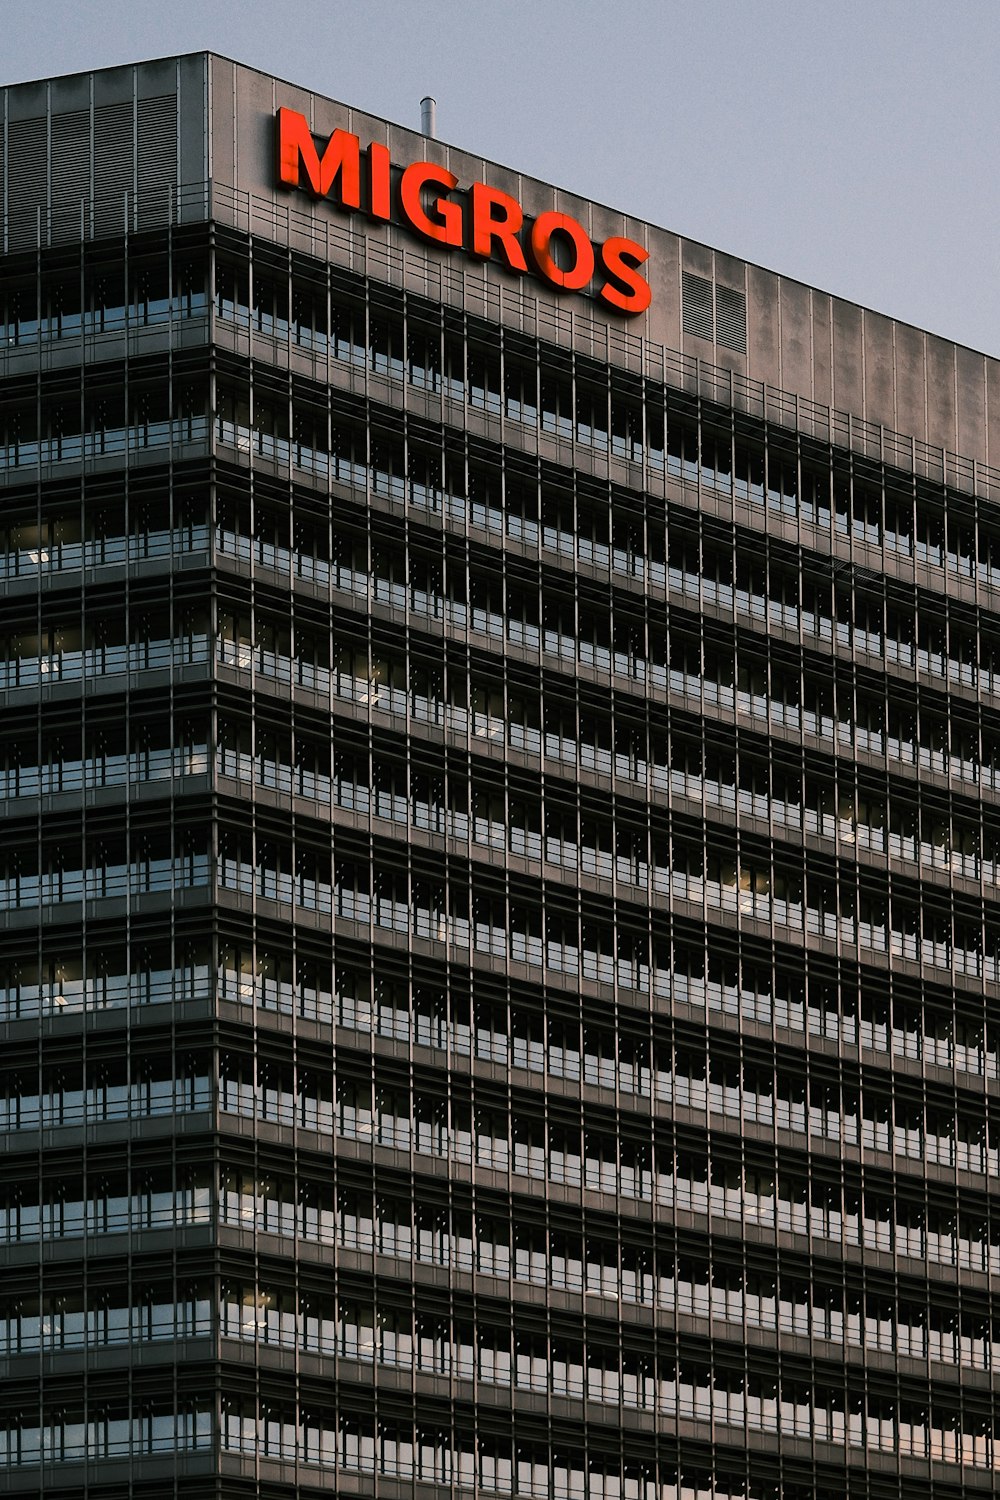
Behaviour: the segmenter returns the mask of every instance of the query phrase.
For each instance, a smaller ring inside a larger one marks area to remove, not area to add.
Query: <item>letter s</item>
[[[607,283],[600,290],[599,296],[612,306],[630,315],[641,313],[650,305],[652,295],[648,282],[637,274],[637,268],[649,258],[649,252],[636,242],[624,237],[612,236],[603,243],[599,252],[602,268],[618,285]]]

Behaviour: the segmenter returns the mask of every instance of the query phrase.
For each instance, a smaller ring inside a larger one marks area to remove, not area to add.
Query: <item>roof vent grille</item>
[[[683,326],[684,332],[710,341],[714,341],[713,295],[713,282],[691,273],[685,272],[683,276]]]
[[[738,353],[746,354],[746,301],[744,293],[721,285],[716,285],[716,335],[717,343]]]
[[[123,102],[94,108],[94,235],[122,235],[125,231],[125,194],[131,195],[133,187],[133,120],[132,103]]]
[[[168,222],[171,189],[177,185],[177,95],[171,94],[139,100],[137,112],[137,175],[140,186],[138,212],[140,227]]]
[[[79,240],[86,232],[85,206],[90,201],[90,115],[88,109],[51,115],[51,238],[53,242]]]
[[[8,231],[8,250],[35,248],[45,243],[46,230],[47,165],[46,161],[47,123],[45,116],[10,122],[8,138],[7,188]]]
[[[744,293],[731,288],[714,284],[711,280],[685,271],[682,282],[683,302],[683,331],[741,354],[746,354],[746,301]]]

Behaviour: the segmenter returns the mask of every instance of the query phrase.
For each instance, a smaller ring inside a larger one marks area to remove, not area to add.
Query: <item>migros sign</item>
[[[335,130],[320,154],[305,115],[283,107],[276,115],[277,176],[280,184],[332,201],[349,210],[364,210],[373,221],[400,220],[428,241],[487,260],[496,257],[516,274],[533,274],[559,291],[580,292],[593,282],[597,297],[616,310],[629,316],[643,312],[651,301],[650,286],[637,270],[648,258],[648,252],[634,240],[614,235],[595,245],[579,221],[559,211],[545,211],[529,222],[515,197],[477,181],[462,192],[458,179],[449,169],[429,161],[416,161],[403,168],[394,192],[388,147],[373,141],[362,151],[359,137],[342,129]]]

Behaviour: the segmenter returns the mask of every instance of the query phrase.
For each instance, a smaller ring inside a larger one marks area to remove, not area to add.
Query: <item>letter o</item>
[[[578,221],[558,211],[547,211],[539,215],[532,226],[530,241],[532,256],[539,273],[558,289],[579,291],[588,284],[595,272],[595,252],[589,237]],[[570,269],[564,270],[556,263],[550,248],[552,237],[557,233],[563,235],[573,245],[574,263]]]

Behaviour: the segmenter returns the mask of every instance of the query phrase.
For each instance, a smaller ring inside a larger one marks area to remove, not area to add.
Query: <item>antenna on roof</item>
[[[431,96],[425,96],[421,101],[421,133],[431,139],[436,139],[436,100]]]

